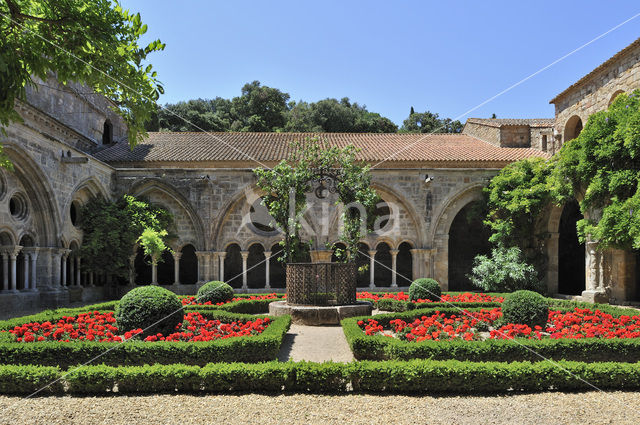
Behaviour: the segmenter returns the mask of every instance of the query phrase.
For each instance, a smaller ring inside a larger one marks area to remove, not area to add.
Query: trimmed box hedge
[[[567,391],[599,389],[618,389],[631,390],[640,388],[640,363],[587,363],[560,361],[556,365],[549,362],[498,362],[478,363],[454,361],[413,360],[409,361],[358,362],[348,363],[272,362],[256,364],[232,363],[209,364],[203,367],[184,364],[110,367],[105,365],[83,366],[64,372],[55,367],[0,365],[0,394],[31,394],[51,382],[59,380],[38,394],[59,394],[66,393],[88,395],[113,394],[190,393],[269,392],[337,393],[356,392],[362,393],[457,394],[500,393],[526,391]]]
[[[462,341],[463,340],[410,342],[379,335],[366,335],[358,325],[357,321],[370,319],[371,315],[345,319],[341,322],[344,332],[355,358],[359,360],[399,360],[422,359],[443,360],[452,359],[477,362],[492,361],[540,361],[546,358],[557,360],[569,360],[587,362],[596,362],[611,361],[632,363],[640,361],[640,339],[611,339],[589,338],[582,339],[534,340],[525,339],[507,340]],[[389,326],[389,321],[398,318],[408,322],[424,315],[431,315],[436,310],[446,314],[461,314],[461,309],[429,307],[402,313],[392,313],[373,316],[384,327]],[[551,308],[563,311],[572,311],[575,307],[597,309],[615,316],[640,314],[635,310],[598,304],[553,301]],[[482,310],[481,307],[470,308],[467,304],[466,310],[470,312]]]
[[[14,336],[7,332],[0,333],[0,360],[6,364],[33,364],[66,367],[86,362],[98,357],[97,362],[112,365],[140,365],[156,363],[163,364],[183,363],[194,365],[203,365],[214,362],[262,362],[276,359],[284,337],[290,326],[290,316],[275,317],[261,334],[255,336],[220,339],[211,341],[185,342],[162,341],[150,342],[131,340],[120,343],[112,343],[89,341],[62,342],[56,341],[30,342],[14,342]],[[0,322],[0,330],[7,330],[21,324],[31,322],[56,321],[63,316],[75,315],[83,311],[62,311],[56,310]],[[218,310],[200,311],[202,315],[210,319],[218,319],[222,321],[247,320],[254,320],[260,316],[236,314]]]

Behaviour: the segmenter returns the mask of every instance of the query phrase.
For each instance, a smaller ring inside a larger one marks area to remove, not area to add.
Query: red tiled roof
[[[640,45],[640,37],[633,42],[597,67],[589,73],[557,95],[553,99],[548,102],[553,105],[558,99],[566,94],[576,87],[582,84],[587,81],[593,76],[611,65],[616,61],[624,56],[632,50]]]
[[[150,132],[148,138],[131,150],[127,143],[120,143],[93,154],[97,159],[119,166],[153,166],[153,163],[169,163],[186,166],[185,162],[192,165],[221,162],[227,163],[244,162],[276,162],[286,158],[292,153],[291,143],[317,137],[325,145],[343,147],[351,144],[362,150],[358,155],[359,159],[373,163],[384,161],[389,164],[408,163],[448,163],[455,162],[462,166],[473,164],[473,166],[494,166],[498,163],[506,163],[529,157],[549,157],[546,153],[530,148],[501,148],[464,134],[384,134],[362,133],[261,133],[235,132],[212,133],[196,132]]]
[[[466,122],[481,124],[492,127],[515,126],[522,126],[527,125],[531,127],[552,127],[556,121],[552,118],[535,118],[531,119],[509,118],[469,118]]]

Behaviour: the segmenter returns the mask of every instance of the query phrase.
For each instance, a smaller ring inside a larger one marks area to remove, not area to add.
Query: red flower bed
[[[482,293],[471,293],[467,292],[463,293],[450,295],[451,294],[443,294],[438,302],[462,302],[466,303],[491,302],[495,302],[502,303],[504,299],[503,297],[489,295]],[[392,299],[402,301],[409,301],[409,295],[403,292],[393,293],[374,294],[367,292],[359,292],[356,296],[357,299],[370,299],[376,301],[383,299]],[[411,302],[415,303],[433,303],[434,301],[427,299],[419,299]]]
[[[234,297],[231,301],[216,303],[214,304],[209,301],[202,303],[196,302],[196,296],[189,296],[182,299],[182,305],[223,305],[228,303],[246,300],[258,300],[279,299],[286,298],[286,295],[273,293],[266,295],[253,295],[246,297]]]
[[[96,311],[75,316],[65,316],[56,322],[27,323],[8,331],[16,336],[16,342],[52,341],[62,341],[66,342],[77,341],[119,342],[132,338],[143,330],[141,329],[130,330],[123,333],[115,325],[114,312],[102,313]],[[208,341],[219,339],[256,335],[262,333],[270,322],[269,318],[258,318],[252,321],[234,321],[230,323],[224,323],[219,320],[211,320],[204,317],[199,312],[192,312],[184,315],[184,322],[176,327],[176,332],[166,336],[159,334],[145,337],[145,341]]]
[[[429,316],[423,316],[409,323],[399,319],[391,320],[387,330],[374,319],[357,322],[366,335],[383,335],[407,341],[442,340],[462,339],[467,340],[496,339],[513,339],[517,337],[532,339],[541,339],[546,338],[557,339],[606,338],[640,338],[640,315],[615,317],[604,312],[578,308],[570,312],[550,311],[548,323],[544,329],[539,326],[531,327],[524,325],[510,323],[497,328],[493,327],[494,322],[503,316],[499,308],[488,310],[484,309],[478,312],[462,311],[459,315],[436,312]]]

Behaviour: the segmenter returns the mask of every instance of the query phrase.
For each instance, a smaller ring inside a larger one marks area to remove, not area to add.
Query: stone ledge
[[[335,306],[312,306],[290,305],[285,301],[277,301],[269,304],[269,315],[276,316],[291,315],[292,323],[309,326],[332,325],[338,325],[342,319],[350,317],[371,315],[373,307],[371,303],[366,301],[351,305]]]

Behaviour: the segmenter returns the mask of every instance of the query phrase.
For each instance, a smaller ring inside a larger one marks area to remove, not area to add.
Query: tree
[[[404,120],[400,132],[413,133],[458,133],[462,131],[463,126],[461,122],[457,120],[451,120],[450,118],[440,119],[438,114],[427,111],[423,113],[415,113],[412,106],[411,112],[408,118]]]
[[[261,85],[260,81],[253,81],[252,83],[248,83],[243,86],[241,96],[233,98],[231,102],[231,114],[234,120],[230,130],[239,131],[246,131],[269,132],[278,130],[284,128],[286,121],[287,103],[289,99],[289,94],[284,93],[277,89]]]
[[[314,179],[329,176],[334,180],[338,201],[344,205],[343,218],[344,227],[341,237],[346,246],[345,261],[353,261],[357,254],[359,241],[367,233],[365,221],[369,217],[363,217],[358,206],[365,212],[374,211],[379,199],[377,193],[371,188],[369,166],[357,161],[355,157],[358,150],[352,146],[323,148],[317,140],[310,140],[304,145],[297,143],[291,157],[282,161],[272,169],[254,169],[258,186],[264,193],[263,202],[284,235],[282,261],[293,262],[300,240],[299,231],[301,227],[300,221],[306,202],[306,194],[311,189],[310,184]]]
[[[563,202],[572,197],[580,200],[580,208],[586,218],[578,222],[578,233],[582,240],[591,239],[599,242],[599,248],[613,247],[624,249],[640,249],[640,89],[629,95],[622,94],[617,97],[607,110],[598,112],[590,116],[583,130],[576,139],[566,142],[558,154],[552,176],[552,184],[553,194],[557,202]]]
[[[150,257],[152,269],[152,284],[157,284],[157,265],[159,261],[162,261],[162,254],[166,251],[172,251],[164,242],[163,238],[167,236],[168,232],[164,230],[157,231],[152,228],[145,228],[137,241],[143,249],[144,255]]]
[[[139,39],[147,30],[140,17],[107,0],[90,1],[86,0],[0,0],[0,106],[0,127],[21,119],[14,109],[14,100],[25,100],[27,85],[34,85],[33,76],[46,80],[52,74],[63,84],[72,81],[87,85],[92,90],[109,98],[115,103],[114,109],[122,116],[128,127],[128,138],[133,147],[145,133],[144,124],[155,110],[155,102],[163,90],[151,65],[145,62],[151,52],[163,50],[165,45],[158,39],[144,46],[139,44]],[[4,156],[0,164],[7,164]]]
[[[165,210],[128,195],[121,198],[114,202],[105,200],[101,198],[95,198],[87,203],[82,209],[80,216],[83,233],[83,243],[80,249],[80,253],[83,259],[82,264],[86,271],[102,274],[106,273],[110,276],[124,278],[128,278],[129,268],[129,260],[136,242],[145,229],[150,229],[157,232],[165,231],[170,228],[173,219],[171,214]]]

